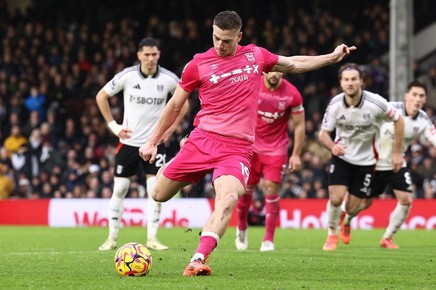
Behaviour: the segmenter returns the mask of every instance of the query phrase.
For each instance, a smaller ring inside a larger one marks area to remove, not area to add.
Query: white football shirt
[[[436,146],[436,129],[426,113],[422,110],[414,117],[407,115],[404,102],[389,102],[397,111],[403,115],[405,123],[404,139],[403,146],[403,154],[410,145],[412,141],[423,135],[427,140],[431,142],[433,146]],[[378,161],[376,166],[376,170],[385,171],[392,170],[392,162],[391,158],[393,149],[394,139],[394,127],[392,123],[384,123],[381,127],[379,135],[377,139],[377,143],[380,152]],[[403,168],[407,165],[404,161]]]
[[[128,139],[120,139],[120,142],[131,146],[140,147],[149,139],[156,126],[158,119],[164,108],[168,100],[174,92],[178,83],[179,79],[175,74],[164,68],[159,66],[155,75],[151,76],[144,76],[140,71],[140,64],[127,68],[115,75],[103,88],[109,96],[113,96],[123,90],[124,113],[123,120],[123,126],[132,130],[132,136]]]
[[[345,102],[345,96],[342,92],[331,99],[323,118],[322,129],[331,132],[336,130],[335,142],[346,145],[345,155],[338,157],[349,163],[356,165],[366,166],[375,164],[377,159],[377,153],[375,145],[375,136],[383,122],[396,121],[400,114],[389,104],[387,100],[377,94],[372,93],[368,91],[364,91],[360,103],[355,107],[348,106]]]

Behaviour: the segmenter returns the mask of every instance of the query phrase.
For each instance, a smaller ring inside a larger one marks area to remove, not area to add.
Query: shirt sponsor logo
[[[135,103],[139,104],[156,105],[161,105],[164,101],[166,99],[162,98],[158,98],[144,97],[140,96],[130,95],[129,101]]]
[[[372,122],[371,124],[363,125],[345,125],[342,127],[346,130],[350,130],[351,132],[351,130],[360,131],[365,131],[369,130],[372,126]]]
[[[285,112],[277,112],[271,113],[273,112],[268,112],[258,111],[258,114],[263,117],[262,118],[265,122],[269,123],[273,123],[276,120],[284,116]]]
[[[259,74],[259,65],[247,65],[244,67],[245,68],[232,70],[231,72],[226,72],[219,75],[213,74],[211,76],[209,80],[211,82],[215,84],[217,84],[220,79],[223,79],[231,76],[230,80],[232,84],[233,83],[248,80],[248,76],[247,75],[252,73]],[[239,75],[243,73],[245,73],[245,75]]]

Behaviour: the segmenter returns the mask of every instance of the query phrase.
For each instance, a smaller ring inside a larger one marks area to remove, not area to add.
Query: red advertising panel
[[[107,226],[109,199],[46,199],[44,200],[0,200],[0,225],[44,225],[54,227]],[[308,199],[304,200],[292,199],[283,199],[279,202],[281,207],[278,227],[299,229],[310,228],[323,229],[327,228],[326,199]],[[172,199],[163,205],[160,222],[162,227],[202,227],[210,215],[215,201],[208,199]],[[388,223],[390,214],[397,204],[395,199],[388,200],[376,200],[370,209],[361,212],[352,222],[352,227],[356,229],[362,229],[385,228]],[[402,229],[436,229],[436,200],[415,200],[408,218],[404,224]],[[125,199],[125,212],[123,216],[123,226],[146,226],[146,199]],[[230,226],[236,226],[237,222],[236,209],[230,222]]]
[[[327,218],[325,209],[327,200],[318,199],[308,200],[303,200],[281,199],[280,223],[280,227],[285,228],[327,228]],[[352,221],[352,227],[356,229],[361,229],[384,228],[389,224],[389,216],[396,206],[398,202],[394,199],[387,200],[375,200],[372,206],[368,209],[363,211],[356,217]],[[414,200],[409,216],[402,228],[405,229],[436,229],[436,200]]]
[[[4,200],[0,201],[0,225],[48,225],[48,209],[50,200],[46,199],[39,200]]]

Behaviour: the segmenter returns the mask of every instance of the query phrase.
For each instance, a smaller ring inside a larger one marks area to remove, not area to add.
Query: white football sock
[[[156,177],[154,176],[148,178],[146,182],[147,184],[147,191],[148,195],[147,202],[147,239],[156,239],[157,235],[157,231],[159,227],[160,216],[161,210],[161,203],[154,201],[152,197],[151,197],[155,187],[156,181]]]
[[[341,212],[341,206],[333,206],[329,200],[327,203],[326,209],[328,220],[328,234],[331,235],[337,235],[337,230],[339,223]]]
[[[383,239],[390,238],[395,234],[404,222],[407,217],[409,213],[410,209],[411,206],[407,205],[403,205],[399,203],[398,202],[396,207],[390,216],[390,221],[388,226],[383,236]]]
[[[346,199],[344,198],[343,202],[342,202],[340,207],[341,207],[342,212],[346,212]]]
[[[123,203],[125,197],[128,191],[130,185],[130,181],[128,178],[120,177],[114,177],[114,187],[112,196],[110,200],[109,215],[109,239],[117,240],[119,228],[121,227],[121,216],[122,218],[124,208]]]

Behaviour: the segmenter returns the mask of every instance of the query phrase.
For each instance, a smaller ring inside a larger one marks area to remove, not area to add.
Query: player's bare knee
[[[399,199],[398,201],[401,205],[406,206],[411,206],[413,201],[413,198],[411,197],[405,197],[407,198]]]
[[[160,189],[156,188],[152,194],[151,197],[157,202],[164,202],[168,200],[170,199],[164,198],[164,197],[163,193],[158,190]]]
[[[333,195],[329,198],[331,205],[332,205],[336,207],[341,205],[343,201],[343,199],[342,199],[338,196]]]
[[[397,200],[401,205],[406,206],[411,206],[413,201],[413,198],[411,193],[403,191],[399,191],[395,192],[397,199]]]
[[[373,202],[373,198],[367,198],[369,199],[364,199],[363,204],[362,202],[363,210],[370,208]]]
[[[238,199],[238,194],[234,192],[230,192],[232,193],[227,193],[225,196],[226,202],[227,200],[230,204],[235,205]]]

